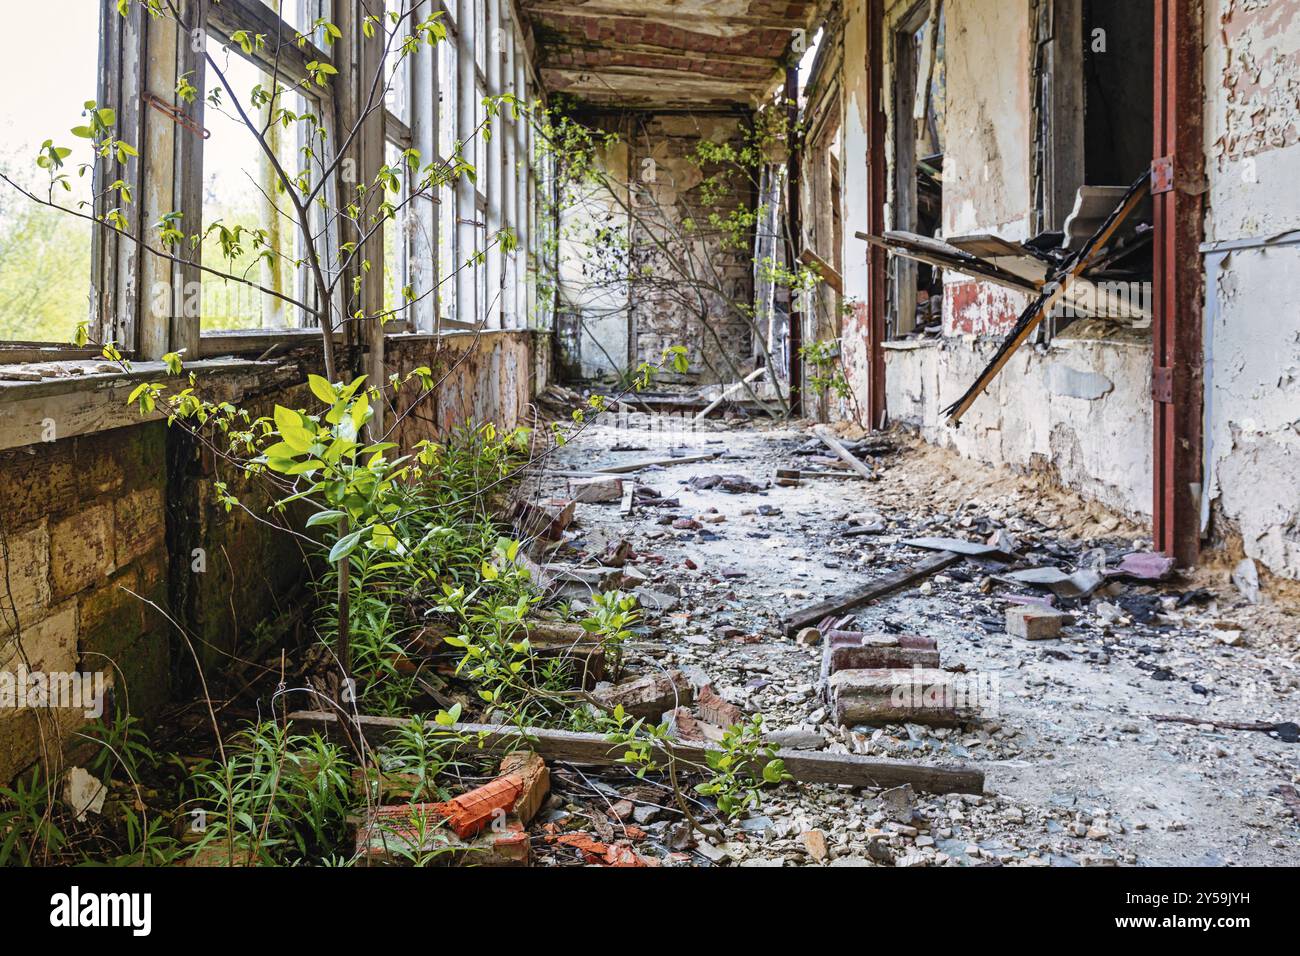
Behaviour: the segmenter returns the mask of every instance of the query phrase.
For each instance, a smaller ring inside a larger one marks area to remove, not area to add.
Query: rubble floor
[[[916,796],[912,808],[875,790],[785,785],[767,791],[761,809],[726,829],[724,841],[701,843],[692,859],[722,865],[1300,865],[1300,746],[1270,734],[1151,720],[1152,714],[1175,714],[1207,720],[1294,721],[1300,642],[1292,608],[1273,603],[1248,604],[1222,572],[1202,571],[1153,586],[1118,583],[1082,602],[1060,602],[1075,618],[1057,640],[1029,642],[1006,634],[1003,624],[1009,593],[1047,594],[988,581],[994,562],[969,559],[917,586],[856,610],[853,629],[902,631],[937,637],[944,667],[986,675],[997,688],[980,721],[949,730],[912,725],[840,728],[830,723],[818,686],[821,650],[781,635],[780,614],[843,592],[927,555],[899,541],[919,534],[982,540],[999,528],[1013,536],[1030,563],[1055,559],[1069,569],[1087,561],[1150,548],[1148,530],[1033,477],[991,469],[895,433],[896,452],[877,458],[877,480],[806,478],[798,488],[774,485],[776,468],[809,467],[795,452],[813,437],[805,427],[709,422],[688,436],[653,433],[636,414],[619,426],[592,426],[549,460],[548,469],[585,470],[668,456],[673,448],[723,453],[719,459],[643,471],[638,481],[680,501],[680,509],[641,507],[626,518],[617,503],[577,505],[577,520],[549,563],[569,567],[626,537],[637,552],[631,564],[649,576],[648,589],[674,598],[657,617],[657,632],[631,645],[630,659],[651,667],[674,667],[714,689],[790,742],[887,758],[974,763],[986,771],[985,796]],[[742,474],[766,490],[736,494],[687,487],[693,476]],[[562,496],[572,479],[548,474],[537,479],[537,493]],[[677,530],[662,520],[711,516],[698,530]],[[882,533],[843,537],[846,527],[882,523]]]

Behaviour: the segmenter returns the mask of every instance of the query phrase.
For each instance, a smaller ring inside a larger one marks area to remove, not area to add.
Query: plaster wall
[[[1300,227],[1300,193],[1294,186],[1300,175],[1300,3],[1295,0],[1215,0],[1206,4],[1206,130],[1207,169],[1205,367],[1206,472],[1203,514],[1213,541],[1239,543],[1246,556],[1283,578],[1300,581],[1300,304],[1300,245],[1269,244]]]

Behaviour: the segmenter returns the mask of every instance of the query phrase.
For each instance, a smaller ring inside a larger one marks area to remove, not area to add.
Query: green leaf
[[[314,436],[305,427],[287,424],[281,427],[280,432],[285,444],[290,446],[298,454],[306,453],[312,446],[314,442]]]
[[[351,421],[358,434],[368,419],[370,410],[369,397],[363,394],[356,402],[353,406],[351,413]]]
[[[334,510],[329,510],[320,512],[311,516],[306,523],[306,527],[314,527],[322,525],[337,525],[338,521],[345,515],[342,511]]]
[[[335,563],[345,558],[352,553],[360,542],[364,529],[359,529],[338,540],[331,549],[328,559],[331,563]]]
[[[298,462],[284,470],[284,474],[292,476],[312,473],[321,470],[325,467],[324,463],[316,459],[308,459],[301,462]]]
[[[323,402],[332,406],[338,401],[337,392],[333,385],[320,375],[309,374],[309,385],[314,395]]]
[[[301,427],[303,426],[303,421],[301,415],[296,412],[276,404],[273,413],[273,417],[278,429],[283,430],[287,425]]]

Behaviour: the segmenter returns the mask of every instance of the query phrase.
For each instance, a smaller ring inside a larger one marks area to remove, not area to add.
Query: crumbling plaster
[[[1030,12],[1028,3],[1009,3],[1004,0],[949,0],[945,3],[947,87],[943,220],[946,236],[991,231],[1013,240],[1027,238],[1031,227],[1031,165]]]
[[[1300,172],[1300,0],[1220,0],[1206,4],[1207,165],[1205,374],[1206,463],[1204,512],[1212,538],[1220,543],[1238,537],[1245,554],[1281,577],[1300,581],[1300,329],[1299,246],[1267,244],[1300,227],[1300,192],[1293,187]]]
[[[972,406],[958,429],[947,426],[940,410],[957,398],[992,356],[993,341],[945,340],[894,344],[886,350],[887,401],[891,419],[915,429],[930,442],[956,450],[966,457],[1019,470],[1044,471],[1056,480],[1113,509],[1137,517],[1151,514],[1151,462],[1152,446],[1150,349],[1142,342],[1072,337],[1061,335],[1047,349],[1029,348],[1018,350],[984,395]]]

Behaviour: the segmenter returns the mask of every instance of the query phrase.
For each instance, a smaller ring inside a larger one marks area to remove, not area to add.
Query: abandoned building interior
[[[1055,866],[1300,864],[1300,294],[1300,0],[46,0],[9,14],[0,98],[0,863],[178,866]]]

